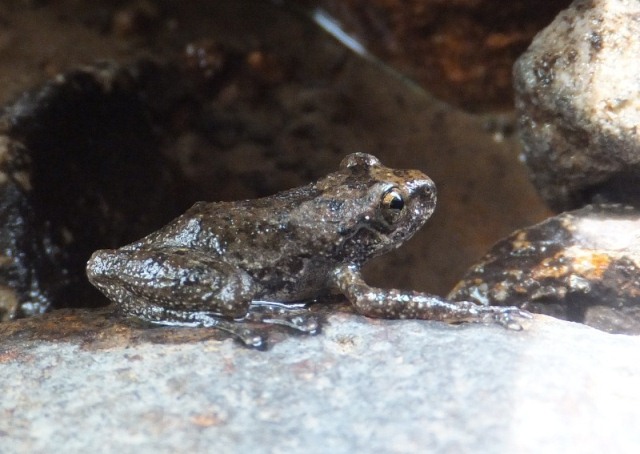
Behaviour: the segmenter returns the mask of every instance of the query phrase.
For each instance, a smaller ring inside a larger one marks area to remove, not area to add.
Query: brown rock
[[[534,226],[517,231],[497,244],[474,266],[470,269],[448,296],[456,301],[469,300],[482,304],[518,306],[534,312],[555,316],[567,320],[582,322],[605,331],[640,334],[640,210],[618,205],[592,206],[559,215]]]
[[[374,55],[409,76],[437,97],[465,109],[512,108],[512,64],[526,48],[537,31],[550,22],[557,12],[568,5],[570,1],[548,2],[531,1],[505,2],[486,0],[459,0],[446,2],[441,0],[413,0],[409,1],[385,0],[362,1],[356,0],[323,0],[302,2],[314,7],[321,7],[334,17]]]
[[[158,139],[149,120],[148,107],[141,103],[137,92],[143,89],[134,75],[150,75],[140,68],[127,69],[109,65],[99,65],[60,75],[5,107],[0,120],[0,287],[0,320],[41,313],[53,306],[86,304],[85,298],[92,293],[83,275],[86,259],[95,248],[109,244],[114,246],[135,238],[173,216],[171,179],[166,163],[158,152]]]

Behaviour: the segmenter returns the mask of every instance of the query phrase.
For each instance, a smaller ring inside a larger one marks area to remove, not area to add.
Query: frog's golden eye
[[[384,193],[381,200],[382,215],[388,223],[394,223],[399,217],[405,205],[404,199],[402,193],[396,188],[391,188]]]

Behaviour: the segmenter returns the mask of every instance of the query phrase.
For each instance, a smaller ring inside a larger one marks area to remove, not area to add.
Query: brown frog
[[[343,293],[359,313],[370,317],[426,319],[450,322],[484,322],[497,323],[513,329],[521,329],[518,319],[529,317],[528,313],[513,307],[482,306],[469,302],[452,302],[437,296],[410,291],[380,289],[368,286],[361,277],[360,269],[367,260],[398,247],[424,225],[436,206],[435,184],[418,170],[396,170],[385,167],[372,155],[356,152],[343,159],[339,170],[314,183],[255,200],[213,203],[199,202],[163,228],[133,243],[116,250],[100,250],[94,253],[87,265],[88,279],[118,306],[121,312],[155,323],[215,327],[231,332],[249,346],[263,347],[266,340],[241,322],[252,321],[283,324],[304,332],[313,333],[319,328],[316,318],[301,305],[331,291]]]

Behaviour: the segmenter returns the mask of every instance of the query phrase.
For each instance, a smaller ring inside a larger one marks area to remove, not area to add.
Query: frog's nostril
[[[434,182],[428,178],[423,178],[425,179],[413,180],[409,186],[410,192],[418,196],[423,196],[431,198],[435,197],[436,193],[436,188]]]

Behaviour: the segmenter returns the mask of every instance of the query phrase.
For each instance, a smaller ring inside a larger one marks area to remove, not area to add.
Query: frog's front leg
[[[345,265],[336,270],[333,277],[335,287],[347,297],[360,314],[376,318],[401,319],[422,319],[447,322],[451,323],[466,322],[498,323],[510,329],[519,330],[523,328],[517,320],[531,318],[529,313],[518,308],[514,307],[482,306],[471,302],[453,302],[437,296],[413,291],[407,291],[392,289],[387,290],[368,286],[362,278],[358,267]]]

